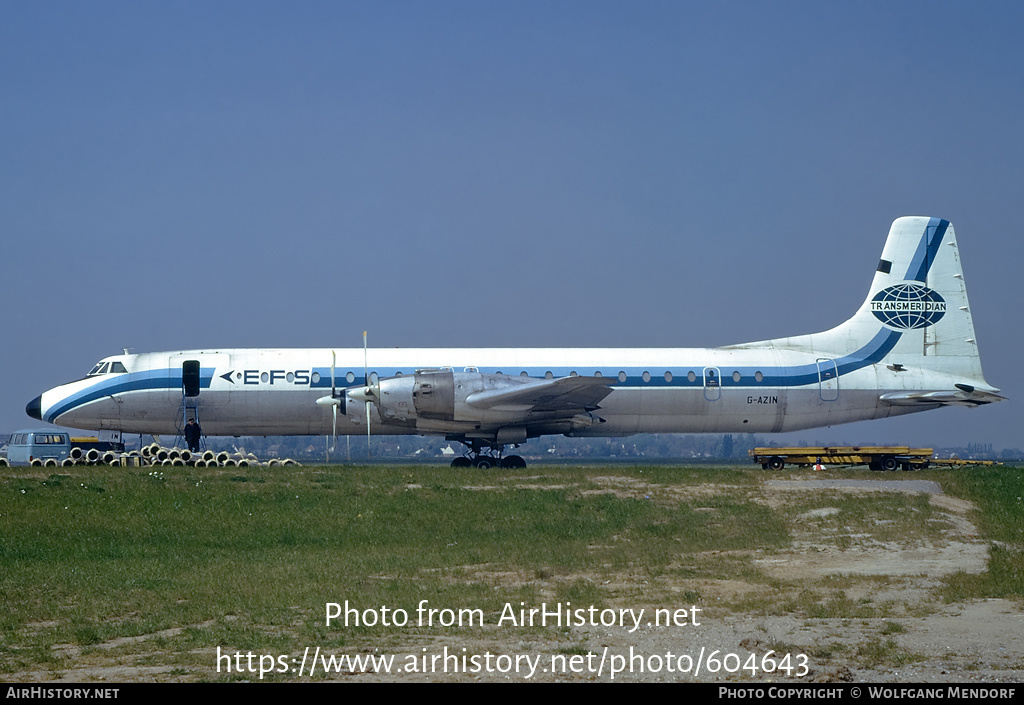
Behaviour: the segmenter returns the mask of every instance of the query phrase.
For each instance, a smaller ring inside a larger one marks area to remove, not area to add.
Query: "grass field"
[[[38,679],[58,677],[68,668],[115,654],[164,669],[161,673],[216,680],[211,654],[215,648],[294,653],[313,643],[328,649],[408,644],[466,632],[467,627],[339,627],[325,625],[325,604],[345,602],[380,616],[383,606],[413,610],[423,599],[436,608],[473,609],[494,617],[504,605],[556,600],[589,605],[703,603],[699,589],[686,586],[695,578],[744,581],[765,588],[763,602],[749,594],[703,606],[709,610],[755,613],[781,609],[810,616],[826,611],[864,612],[827,585],[789,586],[760,572],[752,558],[791,548],[793,520],[825,504],[803,496],[778,507],[762,501],[757,489],[770,474],[758,469],[720,467],[542,466],[516,471],[380,465],[218,470],[81,467],[50,469],[9,468],[0,482],[0,675],[31,673]],[[977,524],[993,544],[987,573],[955,575],[945,580],[936,599],[1024,596],[1024,473],[1014,467],[916,472],[913,479],[936,479],[948,493],[977,503]],[[940,541],[943,525],[920,495],[885,494],[879,497],[828,498],[824,530],[842,532],[839,543],[917,531],[922,541]],[[879,474],[858,470],[830,474],[868,478]],[[800,597],[780,602],[782,592]]]

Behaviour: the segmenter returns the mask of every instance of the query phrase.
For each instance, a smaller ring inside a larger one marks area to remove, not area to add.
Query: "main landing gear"
[[[451,467],[456,468],[475,467],[481,469],[488,469],[494,467],[499,467],[505,469],[516,469],[525,468],[527,465],[524,459],[518,455],[503,456],[504,445],[490,446],[485,450],[482,442],[478,440],[466,441],[458,440],[467,446],[468,451],[466,455],[455,458],[451,463]]]

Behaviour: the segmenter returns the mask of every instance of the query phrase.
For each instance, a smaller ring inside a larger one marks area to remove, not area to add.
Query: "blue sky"
[[[810,332],[837,325],[862,302],[892,219],[902,215],[944,216],[956,227],[986,375],[1012,401],[976,410],[954,409],[803,434],[804,438],[945,445],[973,442],[1022,447],[1021,429],[1021,240],[1014,214],[1020,203],[1024,154],[1024,48],[1017,35],[1024,13],[1020,3],[620,2],[164,2],[0,2],[0,221],[5,343],[0,350],[0,433],[31,425],[23,406],[45,388],[80,377],[100,358],[131,346],[138,351],[246,346],[361,347],[363,329],[376,346],[704,347]]]

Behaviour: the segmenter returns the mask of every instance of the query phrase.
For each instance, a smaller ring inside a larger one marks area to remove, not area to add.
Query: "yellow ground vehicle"
[[[981,461],[953,459],[935,459],[932,448],[912,448],[905,446],[845,446],[840,447],[762,447],[747,451],[754,462],[761,464],[764,469],[782,470],[787,464],[804,467],[836,465],[866,465],[875,471],[916,470],[934,466],[995,465],[995,461]]]

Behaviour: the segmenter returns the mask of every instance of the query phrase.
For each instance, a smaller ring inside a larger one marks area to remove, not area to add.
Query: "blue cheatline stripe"
[[[905,279],[908,281],[912,280],[926,282],[928,273],[937,256],[939,248],[949,226],[949,221],[937,218],[931,218],[927,226],[909,267]]]
[[[177,377],[170,376],[174,370],[164,369],[133,373],[98,376],[96,385],[80,391],[64,399],[61,404],[52,408],[46,416],[46,422],[56,423],[55,419],[70,410],[106,397],[124,393],[151,390],[180,390],[182,386],[181,369],[176,369]],[[214,368],[202,368],[200,375],[200,389],[208,389],[211,384]]]
[[[131,373],[97,381],[97,385],[68,397],[46,414],[46,420],[52,424],[61,415],[75,408],[113,395],[142,391],[181,391],[181,377],[171,377],[172,370],[165,369],[141,373]],[[758,389],[815,385],[819,382],[817,362],[810,364],[787,367],[728,367],[718,376],[721,387]],[[879,362],[895,346],[902,334],[895,331],[881,330],[863,347],[854,353],[834,360],[839,377]],[[629,366],[624,368],[628,376],[624,382],[618,380],[616,369],[605,376],[616,389],[685,388],[700,388],[704,387],[703,366],[694,366],[695,380],[690,382],[685,373],[673,374],[672,381],[665,381],[663,374],[652,373],[650,382],[643,382],[642,374],[645,369]],[[330,389],[330,368],[314,368],[321,376],[319,382],[308,385],[278,385],[278,387],[297,389]],[[524,370],[516,369],[512,374],[525,370],[531,378],[543,378],[548,370],[556,377],[567,377],[573,370],[555,367],[551,369],[532,367]],[[209,390],[214,372],[214,368],[203,368],[201,374],[201,388]],[[336,387],[341,389],[364,385],[365,381],[361,376],[348,383],[342,376]],[[382,368],[375,371],[382,378],[393,376],[402,370]],[[483,373],[496,373],[498,368],[478,368]],[[686,366],[668,364],[663,367],[681,370]],[[731,374],[734,370],[740,372],[740,381],[734,380]],[[763,376],[760,382],[755,381],[755,372],[761,372]],[[270,387],[262,384],[256,387],[265,391]]]

